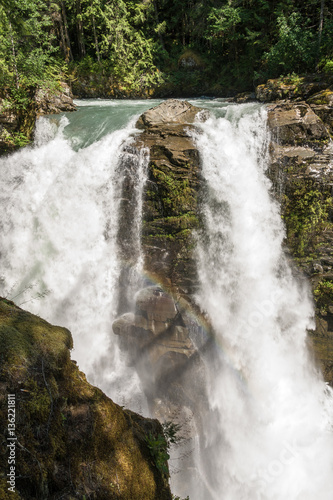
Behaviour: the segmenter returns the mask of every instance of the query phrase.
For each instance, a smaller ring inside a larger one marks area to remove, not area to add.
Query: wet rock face
[[[284,102],[268,106],[268,124],[271,130],[271,163],[268,174],[272,181],[275,193],[281,204],[281,209],[287,232],[286,243],[298,265],[298,271],[295,265],[295,273],[308,277],[312,286],[316,309],[316,329],[310,332],[310,342],[327,381],[333,384],[333,212],[333,154],[331,142],[331,116],[332,96],[330,91],[323,91],[304,102]]]
[[[194,244],[192,232],[199,224],[197,207],[200,178],[200,161],[198,152],[190,136],[196,119],[206,120],[208,116],[207,112],[184,101],[170,99],[141,115],[136,126],[143,131],[136,139],[136,148],[148,148],[150,157],[144,203],[142,240],[145,257],[145,267],[154,278],[168,289],[172,289],[181,295],[190,295],[195,291],[196,273],[192,255]]]
[[[117,335],[122,351],[127,353],[128,363],[136,368],[152,415],[162,420],[172,420],[181,423],[183,431],[189,436],[195,436],[194,426],[201,426],[200,417],[208,406],[205,390],[205,377],[203,364],[190,336],[186,314],[183,309],[188,307],[197,284],[196,270],[192,252],[194,248],[193,230],[199,226],[198,207],[198,195],[200,184],[200,162],[199,155],[190,135],[197,119],[205,120],[208,116],[207,112],[193,106],[189,102],[170,99],[141,115],[136,125],[141,130],[131,147],[138,152],[149,150],[148,178],[144,192],[141,241],[144,258],[144,269],[152,281],[162,285],[143,288],[136,294],[134,312],[128,312],[131,308],[119,309],[124,313],[113,324],[113,332]],[[123,192],[123,198],[130,199],[133,186],[128,182],[129,188]]]
[[[148,403],[153,414],[163,419],[171,412],[173,407],[187,408],[194,412],[195,407],[200,404],[205,395],[204,382],[204,369],[197,352],[191,340],[183,315],[179,310],[173,298],[158,286],[150,286],[139,291],[136,295],[135,313],[127,313],[117,318],[113,324],[113,332],[118,336],[122,350],[127,353],[129,364],[135,366],[141,379]],[[197,383],[193,385],[193,376],[188,376],[194,369]]]
[[[127,346],[127,350],[130,354],[129,359],[130,364],[137,364],[143,354],[151,367],[156,364],[161,357],[168,353],[173,352],[183,355],[188,358],[194,354],[195,350],[190,338],[182,316],[178,310],[174,301],[170,295],[169,295],[158,286],[150,286],[139,291],[136,295],[136,300],[135,313],[126,313],[118,318],[113,324],[113,330],[115,334],[119,336],[123,347]]]

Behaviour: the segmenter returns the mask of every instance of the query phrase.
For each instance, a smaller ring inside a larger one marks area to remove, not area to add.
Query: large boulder
[[[268,106],[268,123],[274,137],[280,144],[296,145],[316,144],[326,142],[326,145],[330,138],[330,134],[322,121],[314,112],[309,105],[304,102],[298,103],[291,103],[280,103]]]
[[[193,124],[199,112],[201,117],[208,117],[207,110],[200,109],[192,105],[186,101],[182,101],[175,99],[168,99],[157,106],[150,109],[141,115],[136,124],[137,128],[142,129],[157,127],[163,125],[167,125],[172,127],[176,124],[179,124],[183,126],[187,124]]]
[[[61,82],[58,89],[40,88],[36,89],[35,98],[37,116],[47,114],[55,114],[63,112],[74,111],[76,110],[76,106],[73,101],[73,95],[69,86],[65,83]]]
[[[8,492],[9,449],[3,453],[0,481],[0,498],[27,499],[56,499],[93,498],[103,500],[171,500],[172,496],[168,485],[167,464],[158,461],[149,448],[149,439],[162,439],[163,429],[157,420],[146,419],[115,404],[99,390],[88,383],[84,375],[70,358],[72,339],[70,332],[64,328],[53,326],[40,318],[25,311],[5,299],[0,299],[0,419],[3,443],[13,444],[12,454],[15,458],[15,492]],[[15,429],[8,426],[8,397],[11,393],[11,407],[16,407]]]

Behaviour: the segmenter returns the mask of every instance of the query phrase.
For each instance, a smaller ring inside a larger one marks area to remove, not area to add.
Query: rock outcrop
[[[77,499],[88,498],[102,500],[171,500],[172,496],[168,485],[167,464],[161,462],[163,438],[163,429],[157,420],[146,419],[115,404],[98,389],[90,385],[70,357],[72,342],[71,333],[64,328],[53,326],[40,318],[21,309],[5,299],[0,299],[0,417],[2,432],[2,457],[0,479],[0,498],[27,499]],[[15,489],[9,492],[9,452],[13,460]],[[15,403],[15,419],[12,412],[8,412],[8,394]],[[153,438],[160,443],[160,448],[151,449]],[[13,443],[11,450],[6,446]]]
[[[204,376],[199,356],[191,340],[187,326],[188,316],[186,311],[193,306],[191,297],[198,285],[194,260],[192,253],[195,245],[193,232],[199,226],[198,206],[200,175],[200,164],[199,155],[190,135],[196,119],[206,120],[208,113],[186,102],[170,99],[142,114],[136,124],[142,132],[137,136],[133,145],[135,157],[139,157],[139,151],[145,151],[149,154],[148,177],[144,192],[142,223],[142,247],[144,258],[144,269],[149,281],[160,285],[143,288],[135,297],[135,311],[131,314],[128,302],[122,293],[118,312],[123,313],[113,324],[114,333],[119,336],[120,345],[127,354],[130,364],[135,365],[142,382],[152,414],[165,419],[172,406],[187,407],[191,412],[204,396],[203,382]],[[127,262],[133,254],[130,241],[131,229],[131,199],[135,191],[129,167],[122,194],[122,227],[119,238],[123,256]],[[197,370],[198,382],[195,394],[187,381],[190,370]]]
[[[301,275],[307,276],[312,286],[316,308],[316,329],[310,332],[309,340],[313,347],[316,357],[322,368],[326,380],[333,385],[333,212],[333,155],[331,135],[332,131],[331,124],[333,111],[331,91],[325,90],[309,98],[307,102],[279,102],[268,106],[268,124],[272,133],[271,152],[271,164],[269,175],[274,185],[275,193],[281,204],[281,210],[286,226],[286,244],[292,255]]]
[[[192,257],[192,252],[194,245],[193,230],[198,227],[198,194],[200,179],[200,161],[198,152],[190,136],[190,131],[194,126],[195,119],[205,120],[209,113],[184,101],[170,99],[143,114],[137,122],[137,127],[143,131],[138,137],[135,144],[138,149],[148,148],[150,157],[143,212],[143,227],[142,240],[145,258],[145,267],[158,282],[182,295],[192,295],[196,285],[196,273]]]
[[[314,75],[309,75],[302,77],[297,76],[293,77],[288,77],[268,80],[265,84],[258,85],[255,90],[256,98],[261,102],[265,102],[265,103],[283,100],[301,101],[306,100],[313,95],[325,90],[333,84],[332,78],[328,78],[327,75],[321,75],[318,74]]]
[[[37,116],[48,114],[57,114],[63,112],[75,111],[76,107],[73,101],[73,95],[69,86],[66,83],[62,82],[60,84],[60,88],[57,90],[38,88],[35,93],[35,103]]]
[[[73,97],[67,84],[60,82],[60,88],[56,89],[46,89],[40,88],[35,91],[29,96],[27,105],[21,107],[7,95],[0,95],[0,155],[5,154],[26,145],[32,140],[36,119],[42,114],[60,113],[64,111],[74,111],[76,107],[73,102]]]
[[[118,336],[122,350],[127,353],[128,364],[136,367],[152,414],[163,420],[177,408],[177,413],[183,413],[183,408],[188,407],[193,419],[205,397],[204,378],[204,369],[196,349],[190,337],[185,315],[178,308],[173,298],[158,286],[150,286],[139,291],[136,296],[134,313],[126,313],[119,317],[113,324],[113,331]],[[192,380],[194,374],[197,382],[193,387]]]
[[[141,131],[132,145],[134,157],[138,158],[143,151],[149,155],[148,178],[144,191],[141,241],[144,258],[144,268],[147,286],[136,294],[132,311],[128,300],[121,294],[119,309],[120,315],[113,324],[113,332],[117,335],[122,352],[127,354],[128,363],[136,368],[152,415],[163,421],[171,421],[182,426],[179,436],[183,441],[181,448],[183,456],[182,469],[185,483],[193,478],[193,461],[192,450],[197,436],[202,436],[206,412],[209,408],[206,390],[205,370],[199,351],[207,341],[202,328],[191,313],[194,308],[192,296],[196,289],[197,281],[193,252],[195,246],[194,231],[200,225],[199,214],[200,162],[199,155],[190,135],[197,119],[206,120],[208,113],[186,102],[172,99],[165,102],[141,115],[136,125]],[[126,262],[134,252],[128,250],[131,246],[131,214],[134,206],[135,186],[131,165],[125,165],[126,174],[122,196],[122,228],[118,239]],[[127,309],[122,306],[127,303]]]

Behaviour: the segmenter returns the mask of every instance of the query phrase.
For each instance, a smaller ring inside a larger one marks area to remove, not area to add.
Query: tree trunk
[[[101,62],[100,59],[100,55],[98,41],[96,32],[95,19],[94,15],[92,14],[93,29],[95,45],[97,58],[99,63]]]
[[[13,35],[12,27],[11,23],[8,18],[9,28],[9,30],[11,42],[12,51],[13,59],[13,63],[15,74],[15,78],[16,88],[19,89],[19,76],[17,68],[16,57],[15,47]]]
[[[322,35],[323,27],[324,16],[324,12],[325,0],[321,0],[320,14],[320,18],[318,30],[318,46],[317,51],[316,66],[317,71],[318,69],[318,68],[320,60],[320,52]]]
[[[155,15],[156,24],[157,26],[159,25],[159,21],[158,10],[156,1],[153,2]],[[158,34],[161,46],[162,46],[163,50],[165,50],[165,46],[163,37],[160,31],[158,31]]]
[[[65,56],[66,62],[72,61],[74,59],[73,58],[70,41],[68,30],[67,18],[66,13],[65,6],[63,1],[61,1],[61,7],[62,15],[63,27],[65,42]]]
[[[323,27],[324,13],[324,8],[325,0],[321,0],[320,19],[318,33],[318,50],[320,51],[321,40],[322,36]]]
[[[81,1],[77,0],[76,4],[77,18],[77,22],[76,26],[77,30],[77,35],[79,54],[82,59],[86,54],[83,32],[83,27],[81,9]]]

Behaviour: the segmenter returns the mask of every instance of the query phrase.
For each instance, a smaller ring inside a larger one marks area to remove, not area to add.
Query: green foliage
[[[220,8],[212,8],[208,17],[208,39],[221,39],[221,43],[226,42],[228,43],[232,40],[238,39],[240,35],[236,30],[236,26],[241,22],[241,7],[233,7],[230,5],[226,5]]]
[[[287,228],[287,235],[289,243],[296,257],[303,257],[308,250],[314,249],[319,235],[331,224],[328,219],[329,212],[333,205],[333,200],[329,195],[318,190],[312,182],[300,182],[296,182],[294,191],[290,195],[285,197],[284,217]]]
[[[322,67],[322,70],[326,73],[333,74],[333,60],[328,60],[326,61],[325,61]]]
[[[0,86],[4,89],[24,89],[29,100],[33,94],[28,91],[44,82],[55,82],[62,78],[84,78],[85,85],[100,89],[112,87],[120,92],[103,92],[108,95],[151,95],[157,87],[165,94],[184,93],[201,94],[208,90],[220,93],[229,89],[250,90],[258,80],[296,72],[313,71],[318,67],[330,73],[333,56],[333,8],[325,1],[323,29],[319,29],[320,1],[278,0],[272,3],[267,0],[204,2],[200,0],[175,0],[171,3],[164,0],[3,0],[0,7]],[[195,69],[184,66],[181,72],[178,64],[186,50],[192,52],[200,62]]]
[[[168,421],[162,424],[163,430],[163,435],[159,434],[155,437],[150,431],[146,437],[146,442],[152,458],[157,468],[167,477],[169,476],[169,471],[167,462],[170,458],[169,453],[170,446],[173,444],[178,444],[181,440],[179,437],[179,433],[181,426],[170,421]]]
[[[175,423],[171,421],[167,421],[162,424],[164,436],[166,440],[168,449],[172,444],[178,444],[181,440],[180,436],[179,438],[179,433],[181,429],[181,425],[179,424],[175,424]]]
[[[322,314],[326,314],[328,305],[333,305],[333,281],[324,280],[320,281],[314,290],[314,296],[316,304]]]
[[[311,30],[306,29],[307,23],[298,13],[294,12],[288,17],[282,15],[277,19],[278,31],[278,40],[265,55],[266,63],[270,74],[277,76],[281,74],[287,74],[295,71],[299,72],[314,69],[316,45],[314,42],[314,36]]]
[[[17,88],[35,85],[44,78],[47,65],[51,58],[57,51],[57,47],[52,44],[54,37],[51,32],[52,21],[48,11],[47,3],[42,0],[12,0],[4,3],[0,10],[0,64],[5,70],[2,74],[2,85],[15,86]]]
[[[150,431],[146,437],[146,442],[152,458],[155,465],[160,472],[167,477],[169,476],[169,472],[167,462],[170,457],[168,453],[168,447],[167,442],[164,436],[159,433],[156,438]]]

